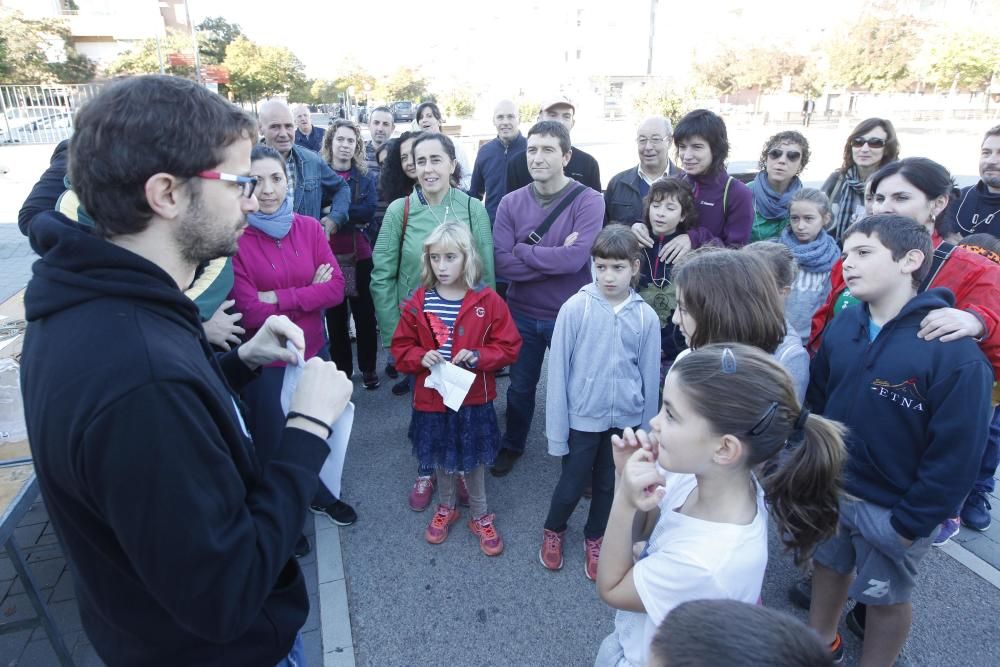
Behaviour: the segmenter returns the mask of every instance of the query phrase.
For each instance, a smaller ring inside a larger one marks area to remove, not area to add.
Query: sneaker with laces
[[[559,532],[543,529],[543,542],[540,548],[539,555],[540,562],[548,569],[555,571],[561,569],[563,565],[563,541],[566,530]]]
[[[992,508],[985,491],[977,490],[973,490],[966,499],[960,514],[961,523],[968,528],[981,532],[987,530],[991,524],[991,516],[990,511]]]
[[[371,372],[362,372],[363,384],[366,390],[372,390],[377,389],[380,385],[380,380],[377,372],[373,371]]]
[[[470,519],[469,524],[469,528],[479,539],[480,548],[485,555],[490,556],[496,556],[503,552],[503,541],[496,529],[494,522],[495,518],[495,514],[489,513],[477,519]]]
[[[833,663],[836,664],[841,664],[844,658],[844,654],[845,652],[841,635],[838,632],[835,637],[834,641],[829,645],[829,649]]]
[[[326,517],[339,526],[348,526],[354,524],[357,520],[357,515],[354,509],[349,505],[341,500],[337,500],[332,504],[325,506],[314,505],[310,506],[310,510],[314,513]]]
[[[588,579],[592,581],[596,581],[599,558],[603,539],[603,537],[593,539],[585,538],[584,544],[585,560],[585,574]]]
[[[948,543],[950,539],[959,533],[960,527],[960,522],[959,517],[946,518],[940,525],[938,532],[932,544],[934,546],[942,546]]]
[[[434,484],[431,476],[418,476],[411,490],[409,497],[409,507],[414,511],[423,511],[429,506],[433,492]]]
[[[432,544],[440,544],[445,541],[448,536],[451,524],[455,523],[459,518],[459,513],[457,509],[449,507],[445,505],[439,505],[435,513],[425,531],[425,537],[428,542]]]
[[[470,499],[468,490],[466,484],[464,475],[460,474],[457,477],[456,484],[458,504],[464,507],[470,507]]]

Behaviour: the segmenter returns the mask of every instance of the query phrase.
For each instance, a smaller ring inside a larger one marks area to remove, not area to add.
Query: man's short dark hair
[[[80,202],[94,220],[97,232],[104,237],[138,233],[145,229],[153,214],[145,195],[145,184],[150,177],[161,172],[188,179],[223,162],[225,149],[238,139],[256,139],[257,125],[248,114],[218,95],[186,79],[157,75],[146,75],[124,79],[113,83],[81,108],[77,116],[69,153],[69,176]]]
[[[910,250],[919,250],[924,254],[924,260],[921,266],[912,276],[915,288],[919,286],[929,271],[933,261],[931,235],[924,226],[907,217],[885,214],[883,215],[874,215],[863,218],[849,227],[843,235],[844,243],[853,234],[862,234],[866,236],[877,236],[879,242],[889,250],[893,261],[900,261]]]
[[[382,105],[383,106],[378,106],[374,108],[370,111],[368,115],[369,119],[371,118],[371,115],[377,112],[382,112],[387,113],[392,117],[392,111],[388,106]]]
[[[1000,125],[996,125],[988,129],[983,138],[983,144],[990,136],[1000,136]]]
[[[649,664],[658,667],[715,667],[719,665],[780,665],[788,667],[833,667],[832,656],[813,631],[796,618],[776,610],[733,600],[690,600],[675,607],[661,623],[651,643]]]
[[[563,124],[557,121],[547,120],[536,122],[529,130],[527,136],[529,138],[534,135],[554,137],[558,140],[563,156],[571,151],[571,142],[569,132]]]

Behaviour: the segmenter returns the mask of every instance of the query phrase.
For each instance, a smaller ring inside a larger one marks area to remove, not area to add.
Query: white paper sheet
[[[425,387],[436,390],[442,397],[446,406],[454,411],[458,411],[462,405],[476,376],[474,373],[448,362],[443,362],[434,365],[425,381]]]
[[[332,495],[340,499],[344,460],[353,425],[355,408],[353,403],[348,403],[342,414],[332,426],[332,433],[327,442],[330,452],[319,474],[320,480]],[[290,364],[286,365],[281,394],[281,404],[283,412],[287,414],[291,398],[294,394],[304,366],[304,362],[299,354],[299,365]],[[288,348],[298,353],[290,343]]]

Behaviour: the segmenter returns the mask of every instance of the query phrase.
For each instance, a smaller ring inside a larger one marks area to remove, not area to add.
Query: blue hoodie
[[[591,283],[584,286],[561,307],[555,324],[549,357],[546,409],[546,432],[550,454],[560,456],[568,453],[569,429],[586,432],[603,432],[613,428],[646,427],[659,408],[660,352],[660,321],[655,311],[633,290],[617,313],[595,284]]]
[[[991,405],[992,368],[971,337],[945,343],[917,338],[921,320],[933,309],[953,306],[954,296],[944,287],[925,291],[911,299],[895,318],[885,324],[873,342],[869,342],[869,307],[863,303],[847,308],[828,325],[813,363],[807,402],[814,411],[849,427],[845,491],[868,502],[891,509],[891,525],[901,535],[910,540],[931,535],[941,521],[951,516],[973,486],[986,441]]]

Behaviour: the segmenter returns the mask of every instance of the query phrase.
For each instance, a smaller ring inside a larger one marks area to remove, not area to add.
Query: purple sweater
[[[697,226],[688,232],[694,249],[718,239],[724,245],[730,247],[739,247],[748,243],[754,218],[754,211],[751,191],[746,185],[734,177],[730,184],[725,210],[723,212],[723,200],[726,183],[730,177],[724,169],[702,177],[692,177],[685,175],[684,179],[693,185],[698,216]]]
[[[510,308],[535,319],[555,321],[562,304],[591,280],[590,263],[590,250],[603,224],[605,204],[601,193],[587,188],[561,213],[536,246],[527,245],[524,240],[544,221],[550,209],[541,208],[532,194],[533,183],[507,194],[500,200],[494,225],[495,272],[510,280],[507,297]],[[580,234],[572,246],[564,247],[563,242],[573,232]],[[554,208],[571,190],[575,183],[560,197],[549,205]]]

